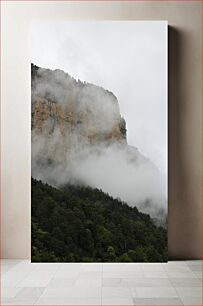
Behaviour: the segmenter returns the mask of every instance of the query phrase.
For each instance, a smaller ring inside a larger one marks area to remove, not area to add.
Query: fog
[[[139,151],[153,161],[165,177],[165,184],[167,184],[167,74],[167,21],[110,21],[106,20],[96,21],[34,20],[30,29],[30,60],[41,67],[64,70],[76,79],[89,82],[103,87],[113,92],[118,99],[121,115],[126,119],[128,144],[139,148]]]
[[[55,102],[60,105],[65,112],[71,115],[73,112],[87,117],[85,119],[89,125],[83,127],[85,133],[99,133],[101,134],[112,130],[114,122],[120,119],[119,105],[117,99],[113,93],[102,88],[89,83],[77,81],[68,74],[63,71],[58,69],[53,71],[47,69],[39,68],[37,74],[38,78],[33,82],[32,99],[36,96],[44,98],[50,101]]]
[[[156,167],[148,160],[141,155],[138,150],[131,147],[126,146],[122,144],[114,143],[107,145],[100,145],[90,146],[75,142],[75,145],[66,157],[66,162],[62,163],[58,162],[48,165],[42,161],[40,163],[34,158],[32,158],[32,175],[36,178],[49,183],[54,186],[60,186],[68,183],[85,185],[101,189],[115,198],[119,198],[127,203],[131,206],[137,206],[142,211],[147,212],[155,217],[157,213],[157,209],[166,209],[166,192],[164,184],[164,178]],[[142,206],[149,199],[153,204],[153,209],[148,207]],[[59,145],[58,137],[56,133],[56,146]],[[35,153],[33,150],[33,157]]]
[[[124,136],[120,133],[118,138],[109,136],[122,119],[119,109],[119,102],[113,93],[100,87],[87,83],[82,83],[60,70],[53,71],[39,68],[37,76],[32,83],[32,108],[33,112],[32,147],[32,176],[57,187],[67,184],[81,184],[101,189],[116,198],[126,201],[129,205],[138,207],[141,211],[149,213],[155,218],[161,209],[166,210],[166,192],[165,177],[158,168],[151,160],[140,153],[139,149],[128,145]],[[43,119],[39,129],[37,125],[37,117],[41,111],[39,119]],[[47,110],[51,115],[45,120],[43,116]],[[56,113],[56,105],[60,107]]]

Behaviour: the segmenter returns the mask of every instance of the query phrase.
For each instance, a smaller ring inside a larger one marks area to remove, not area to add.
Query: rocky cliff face
[[[34,95],[32,102],[32,129],[39,133],[41,133],[49,135],[53,133],[55,129],[59,129],[61,135],[66,136],[71,133],[76,129],[80,127],[81,135],[87,138],[90,143],[96,141],[124,141],[126,138],[125,121],[121,118],[115,119],[115,121],[112,121],[112,126],[104,132],[102,130],[101,132],[96,129],[97,122],[94,122],[94,118],[89,117],[87,111],[79,111],[75,110],[69,111],[56,102],[51,101],[38,95]],[[103,118],[103,119],[105,123],[105,118]]]
[[[125,120],[121,116],[119,110],[117,98],[110,92],[92,84],[84,83],[77,81],[62,71],[58,70],[53,71],[46,69],[42,69],[32,64],[32,130],[36,133],[47,136],[53,134],[57,129],[62,136],[67,138],[76,132],[85,142],[94,143],[103,141],[106,142],[120,141],[125,142],[126,138]]]
[[[163,179],[155,165],[135,148],[128,145],[126,139],[126,126],[125,121],[121,116],[117,99],[113,93],[93,84],[77,81],[69,75],[60,70],[43,69],[32,65],[32,136],[32,176],[54,186],[60,186],[68,183],[75,184],[82,184],[99,188],[115,197],[119,197],[131,205],[139,206],[142,211],[148,211],[152,215],[156,215],[165,202],[164,197]],[[157,209],[154,204],[146,209],[144,204],[148,198],[157,205]]]
[[[66,73],[60,70],[52,70],[40,68],[32,64],[31,68],[32,92],[32,114],[31,118],[32,132],[32,152],[33,162],[38,163],[37,172],[43,172],[42,161],[45,168],[50,167],[50,163],[62,163],[67,165],[74,158],[78,155],[83,155],[90,146],[104,145],[108,145],[115,142],[126,143],[126,134],[125,121],[120,114],[117,98],[111,92],[92,84],[77,81]]]

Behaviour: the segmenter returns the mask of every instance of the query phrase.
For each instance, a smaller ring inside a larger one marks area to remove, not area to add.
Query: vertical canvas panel
[[[38,21],[32,25],[30,36],[31,65],[32,171],[31,185],[32,189],[32,262],[162,262],[167,261],[167,21],[85,21],[63,22]]]

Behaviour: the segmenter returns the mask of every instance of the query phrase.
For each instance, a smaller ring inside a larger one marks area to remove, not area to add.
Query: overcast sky
[[[111,91],[117,96],[120,108],[121,115],[125,118],[127,126],[127,136],[128,144],[132,145],[138,148],[140,152],[151,159],[159,168],[162,173],[167,173],[167,23],[162,21],[71,21],[37,21],[32,24],[30,31],[30,50],[31,62],[41,67],[53,69],[61,69],[73,76],[74,78],[93,83]]]

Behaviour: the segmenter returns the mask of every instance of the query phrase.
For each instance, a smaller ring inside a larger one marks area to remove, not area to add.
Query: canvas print
[[[32,262],[167,262],[167,21],[40,21],[32,22],[30,33],[31,95],[31,209],[32,243],[31,248]]]

